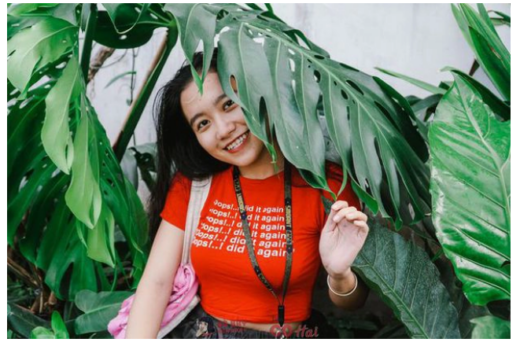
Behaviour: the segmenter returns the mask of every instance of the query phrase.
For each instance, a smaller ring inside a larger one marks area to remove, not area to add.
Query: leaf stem
[[[95,29],[95,25],[97,21],[97,4],[91,4],[90,11],[88,18],[87,25],[85,31],[85,36],[83,44],[83,48],[81,56],[81,60],[80,64],[84,80],[86,84],[88,81],[88,76],[90,64],[90,60],[92,49],[92,45],[94,34]]]

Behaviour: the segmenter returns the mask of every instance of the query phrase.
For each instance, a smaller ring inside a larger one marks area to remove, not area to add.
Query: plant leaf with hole
[[[103,217],[103,210],[99,221],[92,232],[78,222],[68,208],[59,204],[63,199],[72,176],[60,173],[44,151],[40,139],[42,124],[45,114],[45,100],[51,86],[60,75],[60,71],[50,70],[50,82],[29,91],[27,100],[19,100],[9,111],[8,120],[8,178],[9,186],[8,197],[9,229],[8,238],[11,243],[24,216],[24,233],[20,233],[19,246],[21,251],[26,258],[47,273],[48,284],[60,299],[66,299],[78,290],[88,288],[96,290],[92,280],[103,288],[107,281],[102,271],[98,271],[99,263],[93,261],[92,258],[112,265],[114,253],[114,237],[115,225],[119,226],[127,240],[134,268],[134,278],[138,279],[143,272],[147,251],[147,225],[145,212],[136,192],[122,174],[121,169],[116,160],[105,132],[94,113],[88,113],[91,139],[89,143],[90,153],[95,146],[100,153],[95,159],[91,154],[90,161],[98,160],[100,183],[103,193],[103,208],[108,207],[114,219]],[[71,118],[70,129],[75,132],[80,118],[77,107],[70,111]],[[66,288],[71,284],[70,275],[75,278],[74,287]],[[66,219],[53,219],[57,213]],[[91,105],[83,108],[93,110]],[[85,208],[90,207],[85,202]]]
[[[114,4],[108,3],[103,5],[107,11],[99,11],[94,34],[94,40],[108,47],[120,49],[127,49],[140,47],[149,41],[153,35],[156,28],[170,25],[169,19],[156,17],[158,16],[152,12],[162,12],[158,4],[144,4],[132,3]]]
[[[34,25],[19,32],[10,39],[7,44],[8,48],[7,77],[14,86],[24,94],[27,90],[29,81],[33,73],[37,71],[44,66],[58,59],[63,55],[72,51],[77,39],[78,28],[66,21],[54,18],[47,18]]]
[[[46,114],[41,134],[42,142],[46,152],[59,169],[68,175],[74,160],[74,148],[69,126],[69,106],[71,102],[75,102],[81,91],[82,86],[80,81],[81,73],[77,59],[74,56],[67,64],[61,76],[49,93],[45,100],[46,106]]]
[[[247,124],[253,134],[263,141],[274,160],[276,156],[273,145],[272,136],[274,132],[283,153],[300,171],[302,175],[314,188],[328,189],[324,168],[326,146],[320,132],[318,105],[322,104],[330,138],[340,156],[344,174],[343,189],[349,179],[358,196],[370,206],[380,210],[383,216],[393,219],[397,227],[420,220],[429,213],[430,194],[426,187],[429,177],[428,167],[424,163],[428,157],[426,144],[401,103],[381,88],[373,78],[348,66],[339,63],[299,45],[291,35],[294,29],[279,21],[264,17],[261,10],[244,11],[241,7],[233,4],[206,5],[197,7],[197,11],[206,10],[205,21],[216,21],[215,34],[208,23],[201,27],[196,20],[179,22],[182,43],[191,31],[197,31],[197,39],[202,39],[204,44],[214,43],[215,35],[219,34],[218,73],[224,92],[243,108]],[[230,80],[232,76],[236,81],[237,95],[233,89]],[[177,4],[172,4],[164,10],[174,8]],[[182,5],[188,8],[195,5]]]
[[[213,39],[216,33],[216,11],[211,11],[215,7],[201,3],[196,4],[166,4],[164,10],[172,13],[175,17],[181,40],[180,42],[186,57],[190,63],[194,80],[201,94],[203,90],[202,85],[210,66],[214,44]],[[200,75],[194,70],[192,62],[193,56],[200,41],[203,41],[203,67]]]

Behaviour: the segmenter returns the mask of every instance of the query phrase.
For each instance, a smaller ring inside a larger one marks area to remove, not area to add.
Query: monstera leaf
[[[306,180],[314,187],[328,189],[324,170],[326,146],[319,122],[318,109],[322,107],[330,138],[340,156],[344,174],[343,189],[349,177],[356,192],[374,211],[380,209],[383,216],[392,218],[399,228],[401,224],[420,220],[429,212],[428,169],[425,164],[428,154],[424,140],[412,123],[409,112],[371,77],[350,67],[332,60],[307,40],[307,47],[301,46],[294,36],[294,29],[280,21],[266,16],[259,10],[245,10],[237,5],[182,4],[167,4],[164,9],[175,16],[186,57],[190,60],[198,42],[202,41],[205,55],[204,68],[199,79],[206,75],[214,40],[218,36],[218,57],[219,75],[224,91],[244,108],[247,123],[252,132],[264,142],[274,158],[273,139],[267,135],[275,133],[283,153],[300,171]],[[236,81],[238,96],[233,89],[231,82],[232,77]]]
[[[166,26],[172,20],[163,13],[158,4],[136,4],[138,3],[114,4],[108,3],[103,5],[106,11],[99,11],[94,34],[95,41],[100,43],[105,46],[120,49],[126,49],[139,47],[147,43],[153,35],[156,28]]]
[[[77,40],[78,28],[67,21],[55,18],[46,18],[19,32],[8,41],[8,48],[7,77],[14,86],[23,93],[27,90],[30,78],[33,74],[48,64],[59,59],[63,55],[71,52]]]
[[[78,60],[78,40],[79,24],[74,20],[76,16],[75,5],[13,6],[10,19],[25,27],[13,33],[9,41],[9,91],[8,138],[8,215],[8,239],[11,246],[17,231],[24,230],[19,239],[20,250],[28,260],[47,272],[46,282],[61,299],[68,299],[81,289],[110,288],[100,261],[114,268],[117,258],[114,245],[114,233],[118,227],[125,236],[133,259],[134,277],[138,280],[144,269],[148,241],[146,213],[135,190],[124,176],[104,130],[86,96],[84,79]],[[32,22],[24,18],[39,18]]]
[[[432,173],[431,188],[434,206],[432,216],[437,235],[446,255],[453,263],[457,276],[464,284],[463,289],[470,302],[479,305],[484,305],[491,301],[510,298],[510,121],[502,122],[498,121],[475,88],[464,80],[456,75],[454,84],[441,100],[429,132],[432,158]]]
[[[410,337],[415,338],[460,338],[457,312],[451,301],[446,287],[441,283],[438,270],[428,257],[425,251],[410,242],[405,241],[400,235],[385,228],[371,219],[369,223],[370,230],[369,235],[364,246],[358,255],[353,266],[356,272],[362,276],[364,280],[393,310],[395,314],[405,326]]]

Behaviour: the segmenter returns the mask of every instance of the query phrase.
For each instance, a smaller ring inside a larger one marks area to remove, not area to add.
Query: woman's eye
[[[204,125],[207,121],[208,120],[203,120],[197,125],[197,129],[198,131],[201,127],[201,125],[204,126]]]
[[[225,110],[230,107],[235,103],[230,99],[229,101],[228,99],[227,103],[226,101],[224,105],[224,110]]]

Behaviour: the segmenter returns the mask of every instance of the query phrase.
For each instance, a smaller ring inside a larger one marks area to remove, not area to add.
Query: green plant
[[[510,221],[511,217],[510,160],[510,54],[500,39],[483,5],[478,4],[478,12],[468,5],[462,4],[458,7],[452,6],[453,13],[467,41],[474,51],[478,62],[501,95],[501,99],[469,75],[452,68],[445,68],[453,73],[455,79],[448,90],[425,88],[430,91],[444,94],[437,104],[432,104],[435,108],[435,115],[430,123],[428,135],[431,155],[432,178],[430,184],[433,206],[432,220],[445,255],[452,263],[465,295],[471,304],[485,306],[492,302],[501,301],[509,302],[511,298],[510,268],[511,264]],[[508,335],[510,321],[494,316],[483,316],[473,320],[477,327],[474,332],[476,337],[503,337]],[[389,71],[382,71],[424,87],[423,83]],[[488,321],[501,331],[483,327],[483,321]],[[508,310],[502,308],[497,314],[508,314]]]
[[[104,4],[102,9],[96,4],[17,4],[8,8],[8,242],[24,266],[38,269],[31,274],[40,290],[39,300],[55,298],[67,308],[66,324],[73,326],[71,336],[107,337],[104,329],[122,300],[138,285],[150,246],[145,211],[136,191],[138,169],[148,187],[154,183],[153,146],[147,145],[128,149],[128,145],[169,54],[178,42],[189,61],[201,40],[205,55],[203,74],[193,76],[200,89],[206,75],[217,35],[219,48],[219,76],[225,92],[243,107],[250,130],[276,155],[267,130],[276,132],[282,151],[313,187],[327,189],[324,165],[326,157],[341,164],[344,174],[343,188],[348,180],[371,212],[389,220],[398,231],[405,226],[424,241],[423,245],[405,241],[401,235],[374,222],[370,236],[354,268],[392,309],[399,321],[383,327],[375,336],[402,335],[404,329],[411,338],[468,337],[470,320],[491,314],[474,306],[506,296],[488,292],[486,301],[472,301],[475,286],[469,283],[453,257],[465,249],[449,246],[454,233],[447,231],[445,224],[455,216],[435,210],[444,194],[439,166],[433,157],[430,175],[430,155],[450,154],[457,143],[446,145],[439,122],[453,115],[449,107],[479,93],[478,110],[484,120],[494,115],[499,138],[508,144],[509,94],[510,59],[482,6],[479,14],[462,4],[463,15],[454,13],[479,62],[501,92],[503,101],[465,73],[454,71],[456,82],[435,87],[407,78],[436,94],[425,99],[405,98],[384,81],[329,58],[328,53],[276,16],[270,6],[223,4]],[[128,119],[112,147],[85,92],[93,42],[115,49],[132,49],[146,44],[156,28],[167,28],[165,39],[143,87],[132,104]],[[500,254],[500,259],[507,259],[510,243],[489,244],[488,229],[482,225],[477,231],[484,244]],[[29,337],[28,327],[19,328],[12,309],[8,314],[11,329],[19,336]],[[509,214],[495,227],[509,230]],[[232,75],[237,80],[238,96],[232,91],[229,80]],[[510,265],[492,256],[504,274]],[[478,150],[476,144],[468,140],[463,149]],[[467,174],[472,165],[460,166],[460,175]],[[462,281],[470,304],[457,286]],[[57,308],[39,304],[40,312]],[[374,330],[373,325],[365,324],[359,329]],[[455,271],[449,267],[448,259],[455,261]],[[38,336],[51,334],[38,328]],[[507,280],[500,285],[507,291]],[[498,55],[489,54],[497,48]],[[507,195],[501,201],[508,204]]]
[[[54,311],[51,318],[51,322],[52,330],[47,329],[43,327],[37,327],[31,331],[31,339],[69,339],[69,335],[67,329],[63,320],[58,312]]]

